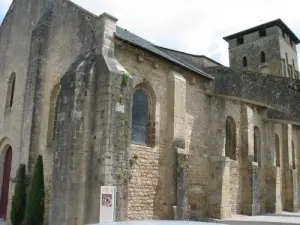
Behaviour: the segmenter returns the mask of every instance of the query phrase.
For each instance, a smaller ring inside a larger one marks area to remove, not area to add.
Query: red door
[[[12,156],[12,149],[10,146],[7,150],[5,157],[4,167],[3,174],[3,178],[2,187],[0,205],[0,218],[6,218],[6,214],[8,202],[9,185],[10,179],[11,166]]]

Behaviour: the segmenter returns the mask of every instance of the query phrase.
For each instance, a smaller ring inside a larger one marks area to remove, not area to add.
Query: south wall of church
[[[143,89],[150,94],[151,104],[155,102],[153,113],[150,117],[150,121],[155,122],[155,128],[153,140],[150,146],[145,146],[134,144],[131,145],[131,156],[136,155],[138,158],[136,163],[132,169],[132,177],[129,188],[129,219],[154,218],[159,218],[172,219],[173,215],[173,208],[176,204],[176,179],[175,175],[176,167],[175,165],[176,157],[175,151],[172,146],[173,142],[170,125],[175,121],[169,121],[170,116],[168,116],[174,106],[169,105],[171,96],[167,91],[171,89],[169,79],[174,68],[169,64],[146,53],[124,44],[116,44],[116,58],[133,77],[134,87]],[[206,212],[206,205],[201,202],[207,199],[208,172],[207,174],[208,162],[208,148],[206,142],[207,131],[209,128],[209,110],[210,100],[205,93],[205,85],[209,82],[200,77],[196,77],[186,71],[180,71],[185,80],[185,86],[183,90],[186,94],[186,102],[184,115],[185,137],[185,148],[190,150],[190,163],[191,171],[189,177],[190,191],[190,202],[197,202],[197,209],[203,216]]]
[[[189,178],[189,202],[193,217],[210,216],[211,200],[215,196],[211,190],[211,179],[223,179],[222,183],[225,191],[224,196],[228,195],[224,201],[219,203],[224,209],[224,215],[229,216],[233,214],[242,213],[243,204],[242,199],[243,188],[242,184],[247,174],[243,173],[246,169],[243,165],[244,156],[242,152],[253,156],[253,135],[254,126],[258,127],[261,132],[261,149],[264,149],[264,136],[263,114],[252,107],[247,106],[250,111],[249,124],[243,123],[244,104],[238,101],[206,95],[206,87],[208,81],[184,71],[182,73],[186,82],[185,128],[185,147],[189,152],[189,163],[190,167]],[[132,168],[132,177],[129,188],[129,209],[128,213],[130,219],[152,218],[172,218],[173,214],[172,206],[176,205],[175,155],[168,131],[168,112],[170,108],[168,96],[168,78],[172,69],[168,63],[161,61],[142,51],[120,42],[116,47],[116,58],[133,77],[134,87],[143,89],[150,92],[155,113],[150,121],[155,122],[154,141],[153,146],[144,146],[135,144],[131,145],[131,154],[137,156],[136,164]],[[214,156],[225,157],[226,121],[228,117],[233,118],[236,126],[236,159],[228,159],[228,173],[222,178],[216,178],[212,177],[210,162]],[[262,168],[259,173],[262,200],[261,204],[264,211],[265,200],[263,196],[265,192],[264,172]],[[249,129],[249,149],[243,149],[242,138],[244,129]],[[261,160],[265,162],[262,150]]]

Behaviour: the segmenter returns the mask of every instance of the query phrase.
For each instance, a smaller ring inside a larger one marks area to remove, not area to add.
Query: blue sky
[[[222,38],[228,35],[274,19],[281,18],[294,32],[300,38],[300,22],[298,8],[299,0],[253,0],[249,1],[233,0],[213,0],[205,1],[205,5],[203,0],[153,0],[149,1],[133,0],[72,0],[77,4],[97,15],[107,12],[113,15],[119,19],[118,25],[158,45],[194,54],[205,55],[214,59],[225,65],[229,65],[228,52],[228,45]],[[0,0],[0,22],[4,16],[12,0]],[[299,52],[300,46],[297,46]]]

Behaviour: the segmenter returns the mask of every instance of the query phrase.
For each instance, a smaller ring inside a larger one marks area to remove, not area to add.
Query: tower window
[[[263,37],[266,36],[266,30],[264,29],[262,30],[260,30],[259,33],[259,37]]]
[[[244,43],[244,37],[241,37],[237,38],[237,44],[239,45]]]
[[[262,51],[260,54],[260,59],[261,63],[264,63],[265,61],[265,53]]]
[[[293,48],[293,43],[291,39],[290,40],[290,44]]]
[[[247,57],[243,57],[243,67],[247,67]]]

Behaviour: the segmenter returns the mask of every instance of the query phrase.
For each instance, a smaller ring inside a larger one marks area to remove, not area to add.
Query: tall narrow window
[[[265,54],[263,50],[260,54],[260,59],[261,63],[264,63],[265,61]]]
[[[259,128],[255,126],[254,129],[254,161],[260,163],[259,159],[261,144],[260,137],[260,133]]]
[[[55,141],[56,135],[57,121],[58,111],[57,111],[60,104],[60,99],[58,98],[60,91],[60,85],[58,84],[54,86],[51,92],[50,99],[48,123],[48,127],[47,142],[48,147],[50,147],[53,141]]]
[[[230,158],[234,160],[236,159],[236,125],[234,119],[231,117],[227,117],[226,122],[226,132],[225,149],[225,156]]]
[[[149,108],[148,97],[143,90],[136,90],[134,93],[133,97],[132,118],[132,141],[141,144],[148,144],[148,125],[149,113],[148,115]]]
[[[296,154],[295,149],[294,142],[292,140],[292,168],[295,169],[296,169],[296,155],[295,152]]]
[[[243,57],[243,67],[247,67],[247,57]]]
[[[279,137],[276,133],[275,136],[275,143],[276,159],[276,166],[279,167],[280,167],[280,146]]]
[[[16,79],[16,74],[14,73],[12,73],[9,79],[7,87],[7,93],[6,104],[6,108],[11,108],[13,104],[14,100],[15,85]]]
[[[16,77],[14,75],[11,88],[10,103],[10,107],[12,107],[14,98],[14,94],[15,86]]]
[[[292,63],[294,70],[295,68],[295,66],[294,59],[292,59]]]

